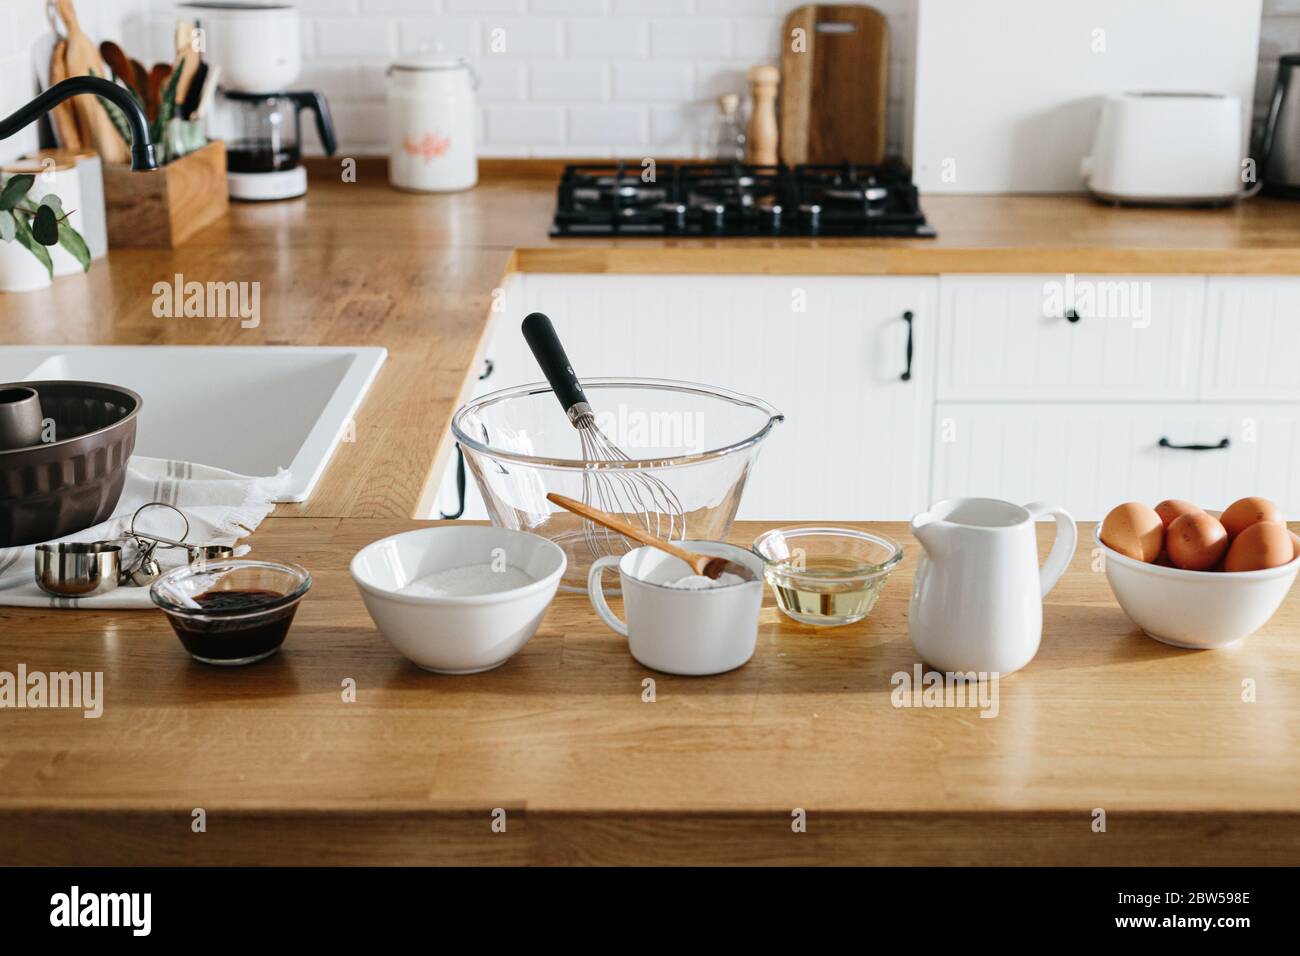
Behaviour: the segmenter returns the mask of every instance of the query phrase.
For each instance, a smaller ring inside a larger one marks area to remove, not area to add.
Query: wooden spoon
[[[161,102],[162,91],[169,79],[172,71],[172,66],[164,63],[156,63],[149,72],[148,83],[147,113],[151,121],[157,118]]]
[[[748,569],[723,557],[716,557],[691,552],[659,537],[640,527],[618,517],[556,493],[548,493],[546,497],[551,502],[584,518],[643,544],[656,548],[685,562],[695,574],[715,581],[725,571],[752,580],[753,576]]]
[[[133,72],[129,58],[118,44],[112,41],[103,41],[100,45],[99,49],[103,60],[112,72],[113,78],[123,83],[129,88],[133,88],[134,79]]]

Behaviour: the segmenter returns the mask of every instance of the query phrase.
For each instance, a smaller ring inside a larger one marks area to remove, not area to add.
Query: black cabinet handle
[[[466,499],[466,469],[463,452],[458,442],[455,447],[457,458],[456,481],[458,496],[458,510],[453,513],[440,512],[440,517],[445,520],[459,519],[465,511]]]
[[[457,442],[455,449],[457,458],[456,479],[458,498],[458,509],[453,513],[440,512],[440,517],[445,520],[459,519],[464,513],[466,505],[466,493],[467,481],[465,460],[461,446]],[[485,358],[484,369],[478,377],[480,381],[488,379],[494,372],[495,366],[492,358]]]
[[[1219,442],[1215,444],[1174,444],[1166,437],[1160,437],[1158,444],[1161,447],[1175,450],[1204,451],[1225,449],[1230,446],[1230,439],[1226,436]]]
[[[913,331],[914,327],[913,318],[913,312],[909,310],[903,313],[902,318],[907,322],[908,330],[906,346],[906,369],[900,377],[903,382],[910,381],[912,376],[913,352]]]
[[[1079,322],[1081,318],[1080,314],[1074,309],[1072,308],[1067,310],[1064,317],[1069,322],[1073,324]]]

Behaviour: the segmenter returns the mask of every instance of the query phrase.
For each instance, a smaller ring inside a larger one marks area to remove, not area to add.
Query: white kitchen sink
[[[261,346],[251,347],[191,346],[4,346],[0,347],[0,382],[68,379],[103,382],[131,388],[144,398],[135,451],[140,455],[206,464],[253,476],[275,475],[282,466],[292,474],[280,501],[307,500],[388,353],[384,348]]]

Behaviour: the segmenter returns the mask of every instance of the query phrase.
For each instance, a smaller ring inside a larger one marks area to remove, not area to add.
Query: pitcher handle
[[[614,631],[624,637],[628,637],[627,625],[617,617],[609,607],[603,592],[602,576],[605,569],[619,566],[621,558],[617,556],[605,556],[595,561],[589,570],[588,585],[589,600],[600,618]]]
[[[1052,548],[1044,564],[1040,570],[1041,596],[1045,598],[1058,582],[1072,559],[1077,543],[1077,527],[1071,515],[1062,507],[1046,502],[1034,502],[1024,506],[1033,520],[1050,515],[1054,517],[1056,522],[1056,537]]]

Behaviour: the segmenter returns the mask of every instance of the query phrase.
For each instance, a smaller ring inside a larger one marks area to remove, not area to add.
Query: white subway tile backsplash
[[[696,0],[696,13],[707,16],[762,16],[775,14],[777,6],[775,0]]]
[[[645,149],[662,156],[695,156],[705,152],[720,93],[748,94],[747,73],[754,64],[779,62],[782,21],[802,0],[296,0],[302,12],[305,67],[299,86],[322,89],[332,102],[343,148],[355,155],[384,149],[385,68],[395,55],[436,48],[468,58],[479,76],[483,156],[582,156],[639,155]],[[77,5],[84,25],[97,40],[115,38],[140,59],[160,60],[170,55],[177,0],[85,0]],[[47,30],[43,0],[0,0],[0,110],[11,109],[27,98],[32,43]],[[870,0],[889,20],[891,50],[888,131],[890,152],[899,152],[907,128],[917,0]],[[1267,106],[1279,54],[1300,51],[1300,0],[1264,0],[1256,115]],[[0,143],[0,157],[35,144],[23,141]]]
[[[781,25],[776,19],[745,18],[735,20],[733,28],[733,55],[740,58],[747,58],[759,62],[778,62],[780,54],[779,49],[781,38]]]
[[[535,144],[556,144],[565,142],[565,111],[561,107],[509,106],[487,106],[485,136],[486,141],[494,144],[529,146]]]
[[[416,15],[435,16],[444,12],[441,0],[361,0],[360,13],[367,15],[399,15],[403,16]]]
[[[473,66],[478,79],[478,99],[485,102],[500,101],[516,103],[523,101],[527,96],[527,71],[524,63],[503,60],[499,58],[491,61],[479,60]]]
[[[732,93],[748,96],[748,73],[753,65],[751,61],[725,62],[704,61],[695,64],[696,80],[695,98],[712,101],[725,94]]]
[[[557,20],[546,18],[527,18],[481,17],[480,22],[480,39],[482,55],[486,57],[555,57],[560,55],[562,40],[562,24]]]
[[[598,15],[608,12],[609,4],[608,0],[529,0],[529,12],[537,14],[550,15]]]
[[[325,17],[315,21],[315,53],[319,56],[349,56],[387,58],[395,52],[394,39],[394,23],[384,19]]]
[[[597,146],[607,144],[617,147],[644,143],[647,135],[646,111],[644,107],[623,105],[592,107],[574,107],[569,110],[568,142],[577,146]]]
[[[732,44],[732,23],[729,19],[692,17],[688,19],[662,19],[653,21],[651,25],[651,56],[667,58],[724,57],[730,55]]]
[[[649,16],[684,15],[691,12],[690,0],[613,0],[613,12],[618,15],[640,15]]]
[[[607,99],[609,91],[609,67],[602,63],[572,62],[557,61],[533,64],[529,68],[529,94],[532,101],[577,102]]]
[[[455,15],[476,16],[492,14],[516,14],[524,12],[525,0],[442,0],[447,13]]]
[[[400,52],[405,53],[442,49],[455,55],[474,59],[478,54],[479,24],[476,20],[440,17],[435,19],[406,20],[401,22],[398,29]]]
[[[649,102],[658,103],[688,100],[693,96],[694,66],[687,62],[624,61],[613,64],[613,99],[620,102]]]
[[[718,111],[713,104],[681,103],[668,106],[655,106],[650,108],[650,141],[655,155],[662,158],[705,157],[710,156],[710,144]]]
[[[613,61],[625,58],[642,58],[648,53],[648,24],[644,21],[633,19],[610,18],[575,18],[567,23],[566,52],[570,57],[597,58]]]

